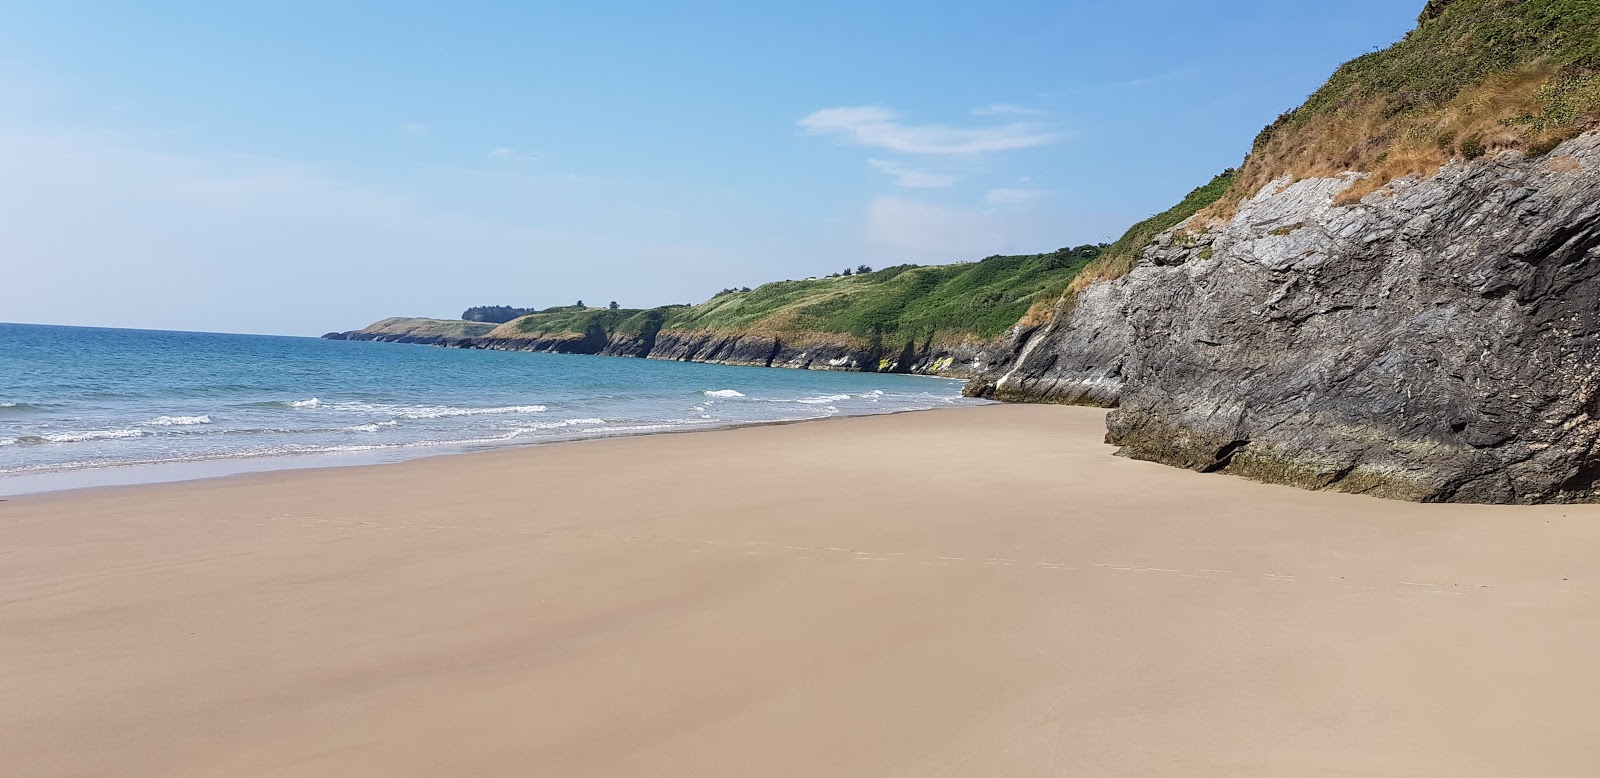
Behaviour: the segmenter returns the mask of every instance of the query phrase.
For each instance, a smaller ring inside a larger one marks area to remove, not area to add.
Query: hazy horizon
[[[352,329],[389,315],[454,316],[469,305],[660,304],[702,301],[719,289],[822,274],[857,264],[941,263],[1105,241],[1241,160],[1257,130],[1320,85],[1339,63],[1403,37],[1422,4],[1375,0],[1297,5],[1243,1],[1223,10],[1169,0],[1143,5],[1103,2],[988,7],[954,3],[815,4],[779,9],[728,5],[507,8],[481,4],[438,10],[289,4],[253,10],[171,2],[142,8],[60,3],[13,6],[0,23],[0,188],[8,282],[0,296],[0,322],[300,335]]]

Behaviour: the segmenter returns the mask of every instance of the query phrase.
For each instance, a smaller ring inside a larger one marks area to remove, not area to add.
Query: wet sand
[[[375,466],[293,471],[12,498],[0,503],[0,774],[11,776],[478,776],[1593,775],[1600,766],[1600,506],[1425,506],[1300,491],[1114,458],[1103,442],[1102,412],[1077,407],[991,406],[877,417],[543,446]]]

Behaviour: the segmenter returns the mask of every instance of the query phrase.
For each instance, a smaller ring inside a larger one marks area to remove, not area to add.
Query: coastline
[[[810,418],[754,421],[725,421],[696,426],[635,431],[610,432],[601,427],[595,434],[520,441],[442,441],[434,444],[403,447],[375,447],[371,450],[312,452],[117,464],[89,468],[0,475],[0,503],[39,495],[74,494],[83,491],[183,483],[293,471],[382,466],[443,457],[472,456],[539,446],[564,445],[615,439],[721,431],[751,427],[777,426],[950,410],[954,408],[917,408]],[[13,484],[60,481],[60,486],[15,490]],[[953,407],[979,407],[997,403],[982,401]],[[940,380],[961,380],[937,376],[918,376]]]
[[[0,502],[1,616],[0,772],[10,775],[684,775],[1322,774],[1583,775],[1600,756],[1591,648],[1600,637],[1600,579],[1588,552],[1600,539],[1600,507],[1426,505],[1303,491],[1113,457],[1103,441],[1103,411],[1067,406],[989,406],[521,447],[368,466],[279,471],[188,482],[36,494]]]

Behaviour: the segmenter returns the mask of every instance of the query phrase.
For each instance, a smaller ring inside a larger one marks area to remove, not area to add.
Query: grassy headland
[[[675,305],[649,309],[554,307],[522,316],[494,329],[489,338],[553,338],[572,339],[626,336],[653,336],[659,331],[708,332],[779,337],[832,336],[845,340],[926,341],[992,340],[999,337],[1039,299],[1053,299],[1074,277],[1103,253],[1106,246],[1086,245],[1043,254],[989,257],[981,261],[938,266],[903,265],[853,275],[773,282],[748,290],[726,290],[697,305]]]

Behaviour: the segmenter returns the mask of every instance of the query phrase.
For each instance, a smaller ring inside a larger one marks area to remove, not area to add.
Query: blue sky
[[[941,263],[1109,240],[1241,159],[1258,129],[1320,85],[1341,61],[1396,41],[1412,26],[1422,0],[1057,2],[559,3],[79,3],[59,1],[0,6],[0,262],[0,321],[300,334],[353,328],[387,315],[455,316],[465,306],[699,302],[721,288],[819,274],[855,264]]]

